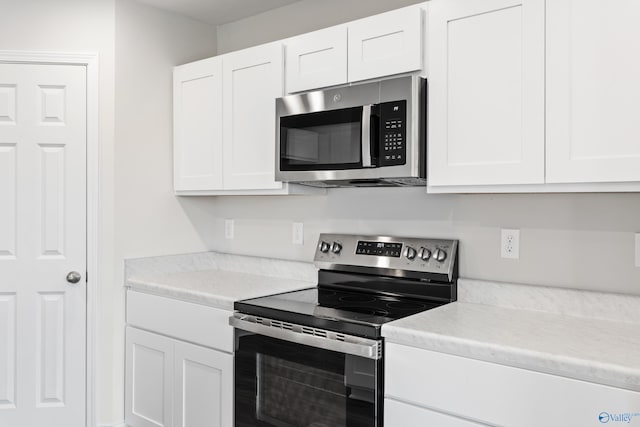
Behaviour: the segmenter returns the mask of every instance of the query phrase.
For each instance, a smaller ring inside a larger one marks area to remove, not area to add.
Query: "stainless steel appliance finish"
[[[385,323],[443,305],[456,299],[458,244],[456,240],[334,234],[320,234],[314,260],[319,269],[318,287],[239,301],[234,304],[236,311],[229,321],[236,329],[235,362],[235,427],[282,427],[337,426],[382,427],[384,394],[384,342],[380,330]]]
[[[382,357],[382,343],[378,341],[300,325],[238,313],[234,313],[229,322],[234,328],[299,344],[376,360]]]
[[[367,236],[332,234],[321,234],[315,253],[314,262],[319,268],[332,270],[365,272],[397,277],[417,277],[424,281],[435,281],[452,282],[457,274],[456,267],[458,240],[409,238],[403,238],[384,236]]]
[[[426,184],[426,80],[416,76],[407,76],[374,82],[287,96],[276,100],[276,180],[320,187],[389,186],[421,186]],[[329,135],[321,135],[316,131],[325,132],[330,125],[339,123],[330,120],[344,120],[335,118],[338,111],[359,116],[350,118],[353,128],[345,132],[345,122],[339,121],[344,126]],[[293,129],[300,140],[291,148],[287,139],[292,131],[284,122],[300,117],[306,123],[305,127]],[[403,102],[400,112],[395,105],[390,113],[393,120],[385,120],[381,106],[394,102]],[[332,151],[329,161],[318,152]],[[298,162],[293,168],[288,163],[288,156]],[[356,149],[360,152],[358,158],[354,157]],[[393,111],[400,115],[396,121]],[[360,143],[356,147],[356,138]]]

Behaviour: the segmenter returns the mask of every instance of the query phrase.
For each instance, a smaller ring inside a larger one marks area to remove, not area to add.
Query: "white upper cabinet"
[[[286,67],[285,71],[286,79],[286,93],[294,93],[319,88],[338,85],[347,83],[347,26],[339,26],[310,33],[290,39],[285,42],[286,54]]]
[[[544,101],[545,0],[435,0],[430,3],[429,16],[429,129],[428,186],[465,185],[534,184],[544,183]]]
[[[192,190],[218,190],[223,188],[222,157],[222,59],[216,57],[176,67],[174,71],[174,187],[175,191]]]
[[[422,46],[423,32],[422,28],[423,14],[421,7],[414,6],[389,12],[352,22],[348,24],[348,80],[352,82],[408,72],[421,70],[423,65],[423,51]]]
[[[256,190],[281,189],[284,184],[275,181],[275,99],[283,95],[283,47],[279,42],[223,55],[223,105],[224,177],[225,189],[236,190]]]
[[[552,183],[640,181],[640,1],[624,0],[603,3],[592,0],[553,0],[547,2],[547,181]]]

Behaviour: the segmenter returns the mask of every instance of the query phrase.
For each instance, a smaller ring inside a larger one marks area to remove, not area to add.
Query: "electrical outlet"
[[[640,233],[635,233],[635,265],[636,267],[640,267]]]
[[[225,238],[228,239],[233,239],[234,237],[234,220],[232,219],[226,219],[225,222]]]
[[[501,229],[501,257],[511,259],[519,259],[519,230],[513,229]]]
[[[294,222],[292,228],[292,243],[296,245],[302,245],[304,242],[304,228],[303,223],[300,223]]]

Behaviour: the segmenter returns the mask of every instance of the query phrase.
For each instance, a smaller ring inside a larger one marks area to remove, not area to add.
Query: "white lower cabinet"
[[[397,401],[393,399],[385,399],[384,422],[384,427],[426,427],[430,426],[439,427],[474,427],[485,426],[485,424],[481,424],[427,409],[413,405]]]
[[[130,427],[229,427],[233,425],[233,329],[228,323],[230,312],[212,307],[129,290],[127,294],[126,359],[125,388],[125,422]]]
[[[126,421],[128,426],[137,427],[173,427],[172,416],[172,400],[173,340],[159,335],[128,327],[126,331],[126,372],[125,399]]]
[[[478,425],[530,427],[582,427],[603,425],[600,419],[626,413],[636,413],[640,407],[640,393],[604,385],[426,350],[391,343],[387,343],[385,353],[385,403],[392,402],[385,407],[387,427],[400,426],[404,427],[423,426],[471,426]],[[406,402],[399,408],[394,401]]]
[[[174,427],[227,427],[232,426],[233,389],[233,359],[232,355],[186,343],[175,341],[174,354],[174,378],[173,391]]]
[[[129,427],[227,427],[232,425],[233,385],[233,355],[191,344],[134,328],[128,326],[126,334],[126,421]]]

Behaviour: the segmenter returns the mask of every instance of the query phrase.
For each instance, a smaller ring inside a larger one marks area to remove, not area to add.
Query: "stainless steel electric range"
[[[325,234],[320,234],[314,261],[319,270],[318,287],[236,302],[234,314],[229,323],[236,328],[235,379],[235,427],[381,427],[383,423],[383,379],[384,341],[381,335],[381,326],[388,322],[440,306],[456,300],[458,242],[454,240]]]

